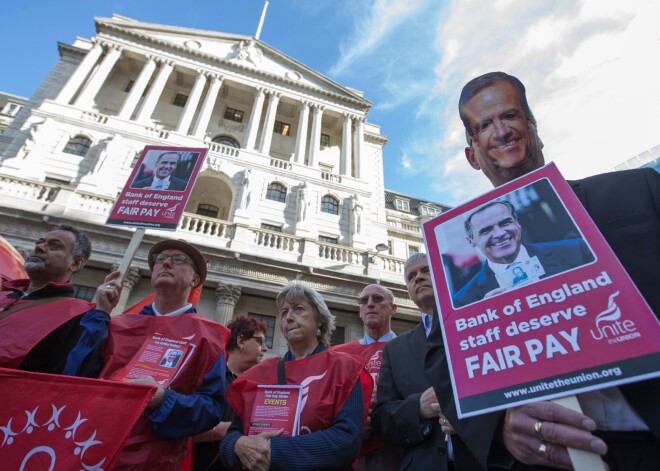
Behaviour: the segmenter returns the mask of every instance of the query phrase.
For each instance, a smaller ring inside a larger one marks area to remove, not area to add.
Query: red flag
[[[0,396],[2,400],[0,411],[0,462],[4,470],[47,470],[51,471],[80,470],[112,470],[124,443],[135,423],[144,410],[155,388],[136,384],[20,371],[0,368]]]
[[[23,268],[24,261],[22,257],[14,247],[1,236],[0,237],[0,281],[19,279],[23,279],[27,278],[27,275]]]

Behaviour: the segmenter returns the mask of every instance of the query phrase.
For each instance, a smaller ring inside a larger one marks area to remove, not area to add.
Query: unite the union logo
[[[593,339],[598,340],[606,340],[610,344],[614,344],[640,338],[641,334],[636,327],[634,322],[629,319],[622,319],[622,312],[614,298],[621,293],[617,291],[609,295],[607,308],[595,317],[595,329],[590,329],[590,333]]]

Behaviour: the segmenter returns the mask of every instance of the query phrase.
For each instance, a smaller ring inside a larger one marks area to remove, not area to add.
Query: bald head
[[[365,333],[373,339],[377,340],[391,330],[391,319],[396,312],[396,307],[393,294],[389,289],[377,284],[372,284],[365,287],[362,291],[358,299],[360,317],[364,324]]]

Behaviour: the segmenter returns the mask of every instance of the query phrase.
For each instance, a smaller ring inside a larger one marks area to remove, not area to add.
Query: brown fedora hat
[[[180,239],[173,239],[171,240],[164,240],[153,245],[149,251],[148,258],[148,262],[149,268],[153,271],[154,262],[153,259],[153,255],[169,249],[179,250],[185,253],[192,261],[196,271],[200,278],[198,286],[204,283],[207,275],[207,265],[204,257],[199,250],[185,241]]]

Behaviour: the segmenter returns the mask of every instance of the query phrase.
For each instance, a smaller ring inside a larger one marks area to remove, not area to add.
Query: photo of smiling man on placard
[[[140,169],[130,187],[136,189],[147,188],[156,190],[185,191],[187,185],[189,180],[191,171],[194,166],[197,156],[191,161],[190,156],[185,156],[180,152],[173,151],[155,152],[153,151],[148,153]]]
[[[445,234],[446,248],[443,252],[443,260],[449,274],[469,270],[472,276],[466,280],[449,280],[454,308],[459,308],[595,261],[594,255],[570,218],[567,212],[544,179],[529,187],[525,187],[478,207],[458,218],[440,226],[438,231],[452,232],[452,237]],[[459,267],[455,266],[459,260],[468,261]],[[554,228],[548,233],[549,225]]]

